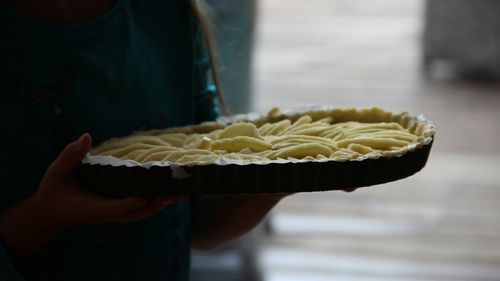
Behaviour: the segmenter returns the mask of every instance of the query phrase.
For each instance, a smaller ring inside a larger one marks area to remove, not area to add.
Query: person
[[[2,35],[0,50],[0,99],[4,133],[2,175],[3,182],[0,193],[0,280],[189,280],[190,248],[208,249],[251,230],[285,195],[267,195],[195,198],[186,196],[106,198],[88,192],[76,180],[75,171],[92,146],[112,137],[125,136],[134,131],[186,125],[214,119],[218,113],[207,76],[210,66],[200,20],[201,2],[196,0],[147,1],[131,0],[54,0],[40,1],[18,0],[0,0],[0,31]]]

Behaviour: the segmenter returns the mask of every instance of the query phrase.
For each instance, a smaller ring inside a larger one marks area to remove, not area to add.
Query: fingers
[[[187,198],[187,195],[176,196],[160,197],[149,200],[141,197],[129,197],[117,199],[113,199],[97,196],[92,199],[92,206],[88,206],[84,209],[92,210],[83,214],[84,219],[79,223],[129,223],[139,221],[148,217],[173,204],[183,199]]]
[[[92,140],[90,134],[84,134],[76,141],[67,145],[64,150],[60,153],[58,157],[50,166],[46,174],[51,177],[64,177],[74,172],[79,165],[81,161],[89,151],[91,147]]]
[[[181,195],[177,196],[170,196],[157,198],[153,199],[147,204],[142,208],[131,212],[126,215],[121,217],[114,220],[114,223],[130,223],[139,221],[149,217],[170,206],[181,200],[182,200],[188,197],[185,195]]]
[[[141,197],[129,197],[117,199],[113,199],[109,198],[96,196],[92,201],[91,206],[87,206],[85,209],[89,210],[89,213],[83,215],[87,218],[85,219],[88,223],[111,223],[118,219],[143,208],[150,202],[146,199]]]

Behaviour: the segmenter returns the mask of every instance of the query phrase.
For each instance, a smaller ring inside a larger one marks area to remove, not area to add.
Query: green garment
[[[217,114],[213,92],[208,90],[207,79],[208,64],[199,29],[186,0],[118,0],[114,7],[104,15],[85,23],[75,24],[60,24],[38,21],[17,13],[0,0],[0,102],[3,125],[2,145],[4,149],[1,173],[3,183],[0,188],[0,210],[17,203],[35,191],[47,167],[55,158],[64,146],[85,132],[90,132],[96,144],[111,137],[124,136],[134,131],[190,124],[215,118]],[[80,226],[63,233],[23,265],[14,266],[0,242],[0,280],[128,280],[189,280],[190,243],[189,238],[190,200],[184,200],[150,218],[135,224],[121,225]]]

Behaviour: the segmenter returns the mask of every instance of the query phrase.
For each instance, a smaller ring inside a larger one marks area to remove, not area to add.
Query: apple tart
[[[324,108],[299,112],[284,112],[275,107],[265,116],[239,115],[197,125],[134,133],[126,137],[111,139],[92,149],[82,165],[82,179],[87,179],[86,185],[101,187],[92,189],[98,192],[103,188],[109,190],[109,184],[115,188],[113,192],[103,192],[110,195],[189,193],[220,194],[312,191],[351,188],[376,184],[406,177],[418,171],[425,165],[435,133],[435,125],[421,117],[412,117],[407,113],[393,114],[378,108],[362,109],[342,109]],[[97,169],[104,180],[108,187],[102,187],[95,176]],[[129,187],[123,193],[123,186],[129,186],[131,182],[136,182],[143,187]],[[139,181],[124,178],[141,178]],[[145,190],[152,189],[152,193]]]

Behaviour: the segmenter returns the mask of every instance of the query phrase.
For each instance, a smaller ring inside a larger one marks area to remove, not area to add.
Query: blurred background
[[[297,0],[215,1],[221,28],[220,46],[224,67],[223,77],[226,93],[234,112],[257,111],[264,114],[273,106],[286,108],[315,104],[343,107],[352,106],[358,107],[377,106],[396,112],[407,111],[415,115],[422,113],[439,125],[436,140],[428,164],[420,173],[401,181],[360,189],[353,193],[335,192],[296,194],[284,200],[261,226],[249,235],[210,253],[195,253],[193,260],[193,280],[293,281],[297,280],[376,281],[382,280],[413,281],[500,281],[500,0],[321,0],[303,1]]]

